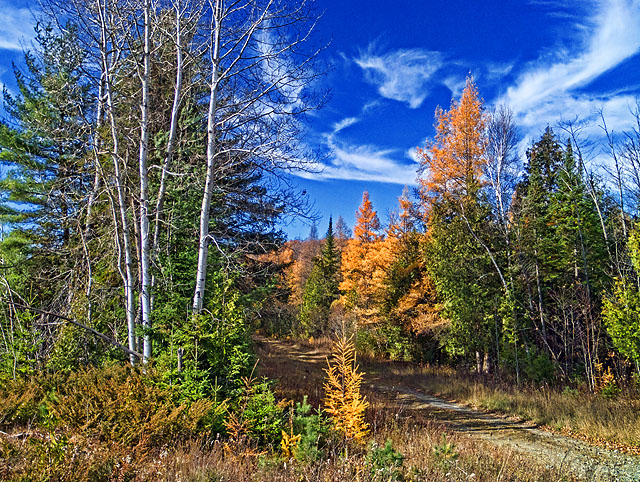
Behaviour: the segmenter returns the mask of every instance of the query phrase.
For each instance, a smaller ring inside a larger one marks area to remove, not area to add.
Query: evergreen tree
[[[89,88],[83,76],[86,56],[80,46],[73,26],[69,26],[61,34],[48,27],[37,27],[35,51],[25,53],[24,70],[13,68],[19,93],[15,96],[4,90],[5,108],[8,118],[0,124],[0,159],[7,172],[0,182],[1,210],[4,236],[0,248],[4,262],[10,268],[5,274],[12,284],[6,287],[14,292],[5,292],[2,300],[7,322],[20,324],[31,335],[32,349],[28,358],[37,363],[46,362],[60,331],[52,328],[51,320],[39,319],[24,311],[24,306],[8,306],[19,299],[46,311],[73,316],[89,324],[91,310],[86,307],[87,299],[82,299],[88,282],[86,274],[90,255],[87,207],[96,168],[91,148],[92,140],[87,124],[93,110]],[[91,361],[90,352],[96,345],[95,339],[71,327],[66,327],[61,331],[73,338],[83,337],[72,345],[67,345],[66,350],[75,363]],[[29,321],[26,325],[13,317],[23,317]]]
[[[339,253],[336,247],[331,216],[323,247],[319,255],[314,260],[310,276],[306,281],[300,311],[300,317],[301,325],[305,333],[318,335],[327,332],[331,304],[339,297],[338,284],[339,264],[340,266]]]
[[[469,78],[459,101],[452,101],[450,110],[446,112],[441,109],[436,110],[436,139],[426,149],[418,151],[422,158],[422,175],[419,179],[421,190],[422,210],[428,222],[427,236],[424,248],[425,264],[443,306],[442,314],[450,323],[444,345],[451,354],[467,356],[475,353],[478,371],[489,368],[486,363],[492,350],[496,319],[495,315],[501,289],[499,280],[487,250],[486,239],[492,239],[491,208],[482,190],[484,183],[482,176],[486,142],[485,135],[486,116],[473,79]]]
[[[559,261],[561,257],[558,251],[561,245],[557,236],[551,210],[552,198],[558,191],[558,176],[561,171],[564,160],[562,150],[551,129],[547,128],[540,140],[527,151],[527,164],[524,180],[516,187],[516,198],[513,208],[516,227],[516,257],[519,261],[520,279],[524,296],[523,304],[528,307],[527,313],[528,324],[534,328],[536,339],[532,341],[553,359],[557,360],[558,354],[551,342],[549,330],[550,317],[549,308],[551,292],[553,288],[553,279],[556,275]]]
[[[539,351],[555,362],[555,367],[565,376],[569,376],[578,366],[583,366],[588,380],[593,383],[593,365],[601,343],[598,324],[599,293],[606,285],[607,250],[596,207],[583,178],[583,174],[576,161],[571,142],[563,150],[551,129],[547,128],[540,140],[527,151],[528,161],[524,180],[518,185],[513,209],[517,235],[515,246],[521,285],[522,305],[527,308],[527,318],[536,336],[531,340]],[[581,340],[577,346],[574,340]]]

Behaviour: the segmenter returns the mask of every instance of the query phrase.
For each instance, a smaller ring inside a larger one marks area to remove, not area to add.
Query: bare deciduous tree
[[[207,171],[201,206],[198,263],[193,301],[193,313],[202,311],[206,283],[209,245],[212,241],[210,233],[210,204],[216,186],[214,182],[216,164],[240,156],[250,156],[259,159],[257,167],[273,178],[284,170],[304,168],[305,157],[299,141],[299,117],[319,104],[306,96],[304,91],[318,74],[313,64],[319,50],[303,49],[314,29],[316,19],[308,2],[302,1],[294,7],[287,3],[270,0],[243,0],[229,1],[217,0],[210,2],[212,35],[209,46],[211,71],[209,87],[209,105],[207,121]]]

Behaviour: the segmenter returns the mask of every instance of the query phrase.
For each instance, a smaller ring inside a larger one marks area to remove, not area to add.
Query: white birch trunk
[[[125,303],[127,323],[129,348],[132,352],[136,352],[135,329],[135,307],[133,277],[133,262],[131,254],[131,245],[129,225],[126,209],[126,203],[120,159],[118,135],[114,111],[112,91],[111,87],[112,77],[109,61],[109,56],[107,28],[107,0],[105,0],[100,9],[101,45],[101,52],[102,66],[105,77],[105,92],[107,112],[109,117],[112,139],[112,152],[117,196],[122,227],[123,247],[125,262],[125,275],[123,279],[125,295]],[[135,355],[130,355],[131,365],[136,363]]]
[[[152,354],[151,340],[149,331],[151,327],[150,284],[150,229],[148,208],[149,204],[148,169],[149,111],[149,88],[151,72],[150,51],[151,45],[150,14],[150,0],[145,0],[144,9],[144,45],[142,83],[142,90],[139,161],[140,183],[140,248],[141,280],[140,293],[142,325],[144,329],[143,342],[143,363],[147,363]]]
[[[168,174],[173,158],[177,133],[178,118],[182,92],[183,70],[182,34],[181,25],[182,17],[181,13],[180,0],[177,0],[175,8],[176,12],[175,32],[176,36],[176,79],[174,91],[174,96],[171,114],[169,135],[167,143],[165,158],[163,163],[159,190],[155,210],[154,231],[151,251],[154,260],[159,248],[159,241],[160,225],[162,219],[164,204],[164,200],[167,188],[167,182]],[[151,283],[152,289],[155,284],[155,276],[152,276]],[[151,299],[151,309],[153,309],[153,296]]]
[[[217,108],[217,104],[219,73],[218,71],[220,58],[220,40],[222,13],[222,0],[216,0],[214,10],[214,35],[212,57],[212,68],[207,128],[207,169],[205,187],[203,194],[200,217],[200,230],[198,260],[195,289],[193,303],[193,312],[197,314],[202,310],[206,279],[209,237],[210,206],[214,187],[214,168],[216,149],[216,141],[215,116]]]

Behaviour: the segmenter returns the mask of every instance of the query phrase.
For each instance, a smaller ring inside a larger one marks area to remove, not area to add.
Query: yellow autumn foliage
[[[358,322],[362,324],[375,322],[379,321],[379,311],[380,301],[384,298],[385,281],[387,277],[387,268],[391,260],[390,244],[378,233],[380,226],[376,211],[373,210],[367,191],[364,191],[362,204],[356,213],[357,223],[354,229],[354,238],[349,240],[342,254],[341,272],[342,278],[339,288],[344,294],[341,299],[343,305],[357,316]]]
[[[324,370],[327,374],[327,378],[324,384],[325,396],[324,402],[326,412],[331,416],[336,430],[344,435],[345,440],[361,442],[368,433],[368,425],[364,419],[366,408],[370,405],[360,391],[363,374],[356,363],[356,353],[353,338],[343,335],[334,342],[332,361],[328,361],[328,368]]]

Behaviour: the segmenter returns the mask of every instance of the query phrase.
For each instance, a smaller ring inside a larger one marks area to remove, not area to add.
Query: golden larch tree
[[[390,259],[389,248],[385,242],[383,236],[379,233],[380,223],[376,212],[373,208],[367,190],[363,194],[362,204],[356,213],[357,221],[354,231],[354,238],[349,240],[342,254],[342,262],[341,266],[342,280],[339,289],[344,293],[340,300],[344,306],[355,313],[359,323],[366,323],[378,321],[379,302],[383,292],[387,269]]]
[[[400,296],[389,312],[390,318],[398,322],[407,330],[417,334],[426,334],[444,322],[439,316],[440,308],[436,301],[435,287],[424,266],[424,258],[420,252],[420,247],[424,242],[424,234],[418,232],[418,216],[415,208],[409,196],[409,189],[405,186],[402,194],[398,199],[398,208],[391,213],[387,233],[386,242],[390,256],[389,262],[392,267],[389,273],[389,278],[387,282],[392,292],[395,286],[406,287],[407,280],[411,280],[408,289]]]
[[[429,206],[434,199],[457,199],[472,194],[480,186],[486,146],[486,138],[485,134],[486,116],[483,110],[483,103],[472,77],[467,77],[466,86],[459,101],[452,100],[450,111],[444,111],[439,106],[435,113],[436,121],[435,125],[436,131],[435,140],[427,145],[425,149],[417,149],[421,160],[421,174],[419,180],[425,211],[429,212]]]
[[[362,204],[356,212],[356,225],[354,228],[354,238],[363,243],[368,243],[376,241],[380,239],[378,232],[380,229],[380,222],[376,212],[373,208],[372,203],[370,200],[368,191],[363,191]]]
[[[344,333],[335,341],[332,356],[332,360],[327,362],[329,367],[325,369],[327,378],[324,384],[325,396],[324,402],[326,411],[331,417],[337,431],[343,434],[346,440],[359,442],[368,434],[368,425],[364,419],[365,411],[369,404],[360,392],[363,374],[356,363],[356,352],[352,336],[348,338]]]

